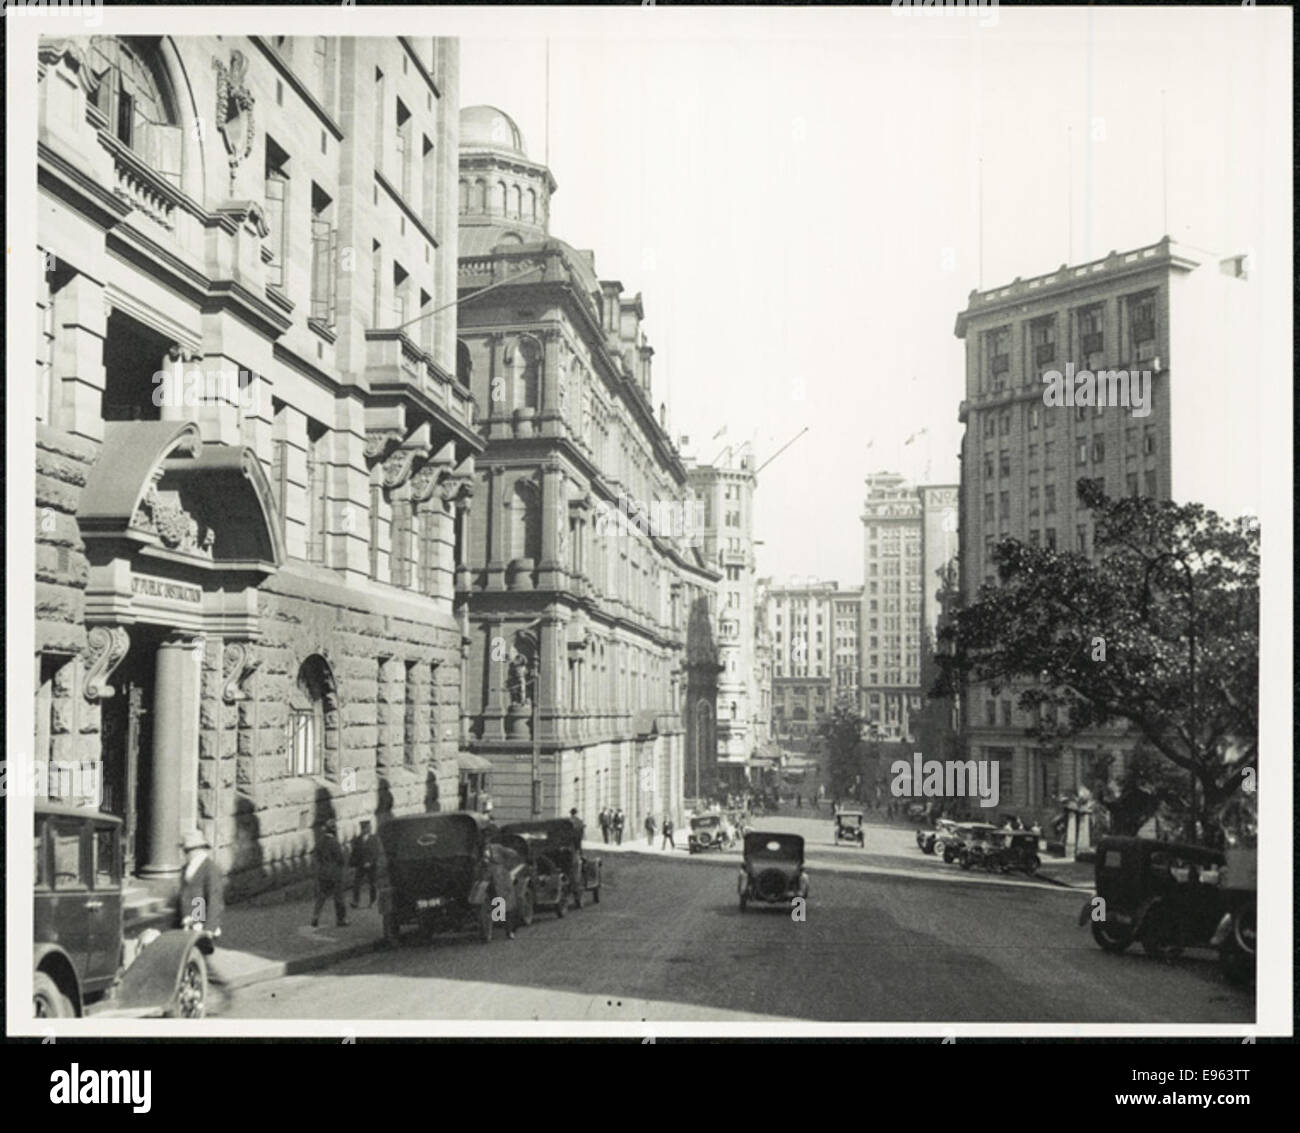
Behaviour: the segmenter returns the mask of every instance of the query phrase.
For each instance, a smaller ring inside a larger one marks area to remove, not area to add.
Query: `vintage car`
[[[690,827],[688,838],[688,847],[690,854],[713,849],[721,850],[730,848],[736,840],[736,834],[729,817],[719,812],[713,812],[694,816],[689,819]]]
[[[602,875],[602,860],[583,853],[575,828],[568,818],[511,823],[504,825],[497,837],[498,842],[515,850],[531,867],[533,875],[533,898],[536,908],[553,908],[558,917],[563,917],[570,898],[576,908],[582,908],[585,893],[591,892],[593,903],[600,903]]]
[[[935,822],[933,827],[928,829],[923,827],[917,830],[916,839],[918,847],[926,854],[937,854],[942,856],[946,844],[953,840],[956,828],[959,824],[958,820],[949,818],[939,818]]]
[[[738,880],[739,908],[743,913],[751,900],[770,904],[785,903],[796,897],[807,899],[809,891],[808,875],[804,867],[804,838],[795,834],[756,831],[748,833],[744,840],[744,860]]]
[[[864,819],[864,812],[853,810],[841,810],[836,812],[835,819],[834,840],[837,845],[842,841],[854,842],[861,847],[865,845]]]
[[[386,942],[397,944],[403,926],[417,923],[426,933],[472,928],[484,943],[492,941],[496,925],[502,924],[511,936],[517,926],[532,924],[534,899],[532,867],[518,852],[493,840],[497,830],[485,816],[470,811],[396,816],[379,828],[378,903]]]
[[[212,934],[188,929],[171,929],[175,914],[168,909],[163,930],[144,922],[127,930],[124,919],[122,821],[105,813],[40,802],[35,809],[35,891],[33,975],[33,1007],[36,1018],[86,1015],[204,1017],[208,986],[206,956],[213,952]]]
[[[1096,848],[1095,893],[1081,908],[1078,924],[1090,923],[1094,940],[1106,952],[1121,953],[1138,940],[1149,955],[1171,959],[1188,947],[1218,948],[1221,967],[1229,978],[1242,983],[1253,975],[1255,942],[1255,892],[1252,884],[1235,884],[1224,851],[1193,845],[1130,837],[1103,837]]]
[[[945,838],[942,853],[944,863],[959,861],[963,851],[990,831],[997,829],[992,824],[986,823],[960,822],[955,825],[950,836]]]
[[[1039,854],[1039,835],[1029,831],[1004,829],[1000,832],[1003,834],[1000,865],[1004,873],[1017,871],[1032,875],[1038,871],[1042,864]]]

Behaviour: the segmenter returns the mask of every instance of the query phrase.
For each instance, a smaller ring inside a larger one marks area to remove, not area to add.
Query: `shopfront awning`
[[[459,752],[457,758],[459,770],[463,772],[481,773],[493,770],[491,762],[486,758],[473,753]]]

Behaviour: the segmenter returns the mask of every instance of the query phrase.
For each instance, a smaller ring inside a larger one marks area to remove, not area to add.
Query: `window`
[[[1087,463],[1088,459],[1088,443],[1085,439],[1078,442],[1078,458],[1077,463],[1081,465]]]
[[[107,827],[96,827],[94,831],[94,888],[99,889],[108,889],[114,886],[116,875],[115,849],[116,842],[114,829]]]
[[[410,297],[409,274],[401,265],[394,261],[393,268],[393,304],[391,310],[393,328],[401,327],[407,322],[409,315],[409,301]]]
[[[991,453],[984,454],[984,475],[986,479],[992,479],[994,475],[994,459]]]
[[[1045,514],[1050,515],[1056,513],[1056,485],[1044,485]]]
[[[1009,491],[1003,491],[999,493],[999,515],[1003,517],[1009,516]]]
[[[1030,328],[1030,338],[1033,362],[1036,373],[1040,375],[1046,369],[1054,365],[1056,359],[1055,318],[1050,316],[1032,321]]]
[[[1036,486],[1030,486],[1028,493],[1028,514],[1031,516],[1037,516],[1040,510],[1039,495],[1039,488]]]
[[[1044,471],[1049,472],[1054,470],[1055,441],[1045,441],[1043,447],[1043,455]],[[1047,420],[1049,427],[1053,419],[1049,416]]]
[[[1082,554],[1087,554],[1087,526],[1082,524],[1077,526],[1076,531],[1076,550]]]
[[[1155,454],[1157,447],[1157,441],[1156,434],[1152,431],[1145,431],[1143,435],[1143,452],[1148,455]]]
[[[268,136],[265,143],[265,176],[266,220],[269,231],[267,242],[272,257],[266,266],[267,285],[285,292],[288,288],[288,276],[290,215],[289,164],[288,155]]]
[[[996,726],[996,712],[997,706],[996,701],[989,699],[985,701],[986,719],[986,725],[990,727]]]
[[[1011,430],[1011,414],[1010,410],[1003,410],[999,415],[999,433],[1004,436],[1009,434]]]
[[[107,128],[117,140],[125,144],[148,165],[174,185],[180,185],[182,142],[180,126],[174,125],[144,46],[137,41],[111,36],[96,36],[91,39],[87,58],[90,70],[98,80],[93,102],[107,119]]]
[[[1038,429],[1040,425],[1040,409],[1036,406],[1030,406],[1028,413],[1028,427],[1031,429]]]
[[[996,432],[996,421],[992,413],[987,413],[984,419],[984,434],[985,438],[991,438],[995,436]]]
[[[1104,345],[1103,326],[1103,308],[1100,303],[1080,310],[1077,314],[1077,329],[1079,337],[1080,351],[1086,368],[1092,369],[1102,364],[1102,353]]]
[[[1045,529],[1044,536],[1046,547],[1047,549],[1055,551],[1057,546],[1056,541],[1056,533],[1055,528],[1049,527]]]
[[[416,693],[416,682],[417,662],[407,661],[404,666],[404,705],[403,728],[403,760],[408,767],[415,766],[417,762],[417,734],[418,712]]]
[[[1128,472],[1125,478],[1125,487],[1126,495],[1133,497],[1139,495],[1138,477],[1136,472]]]
[[[1004,449],[999,455],[999,474],[1003,477],[1009,477],[1011,470],[1010,453]]]
[[[994,518],[994,497],[993,493],[986,493],[984,499],[984,516],[986,520],[990,520]]]
[[[1002,327],[985,333],[986,368],[994,391],[1004,389],[1010,368],[1010,327]]]
[[[314,562],[324,563],[326,559],[327,496],[329,467],[328,448],[329,431],[324,425],[309,419],[307,423],[307,480],[308,490],[307,513],[307,559]]]
[[[1098,463],[1103,462],[1105,457],[1105,450],[1104,439],[1101,435],[1093,438],[1093,462]]]
[[[54,819],[50,824],[54,888],[58,890],[85,889],[89,883],[82,852],[83,823],[77,819]]]
[[[1128,357],[1130,361],[1142,362],[1154,358],[1156,349],[1155,304],[1156,295],[1154,290],[1127,297],[1126,308],[1129,337],[1128,344],[1129,348]]]
[[[1152,497],[1157,497],[1157,473],[1153,470],[1149,470],[1144,473],[1145,487],[1145,495]]]
[[[410,112],[399,97],[396,101],[396,119],[395,142],[401,191],[403,198],[409,201],[411,196],[411,170],[413,161],[412,144],[412,120]]]
[[[1003,726],[1007,727],[1011,726],[1012,720],[1012,702],[1008,699],[1001,700],[1001,721]]]
[[[1032,465],[1036,465],[1038,461],[1039,451],[1039,447],[1037,443],[1030,443],[1027,447],[1027,452],[1028,462]]]
[[[312,183],[312,250],[311,273],[311,320],[325,327],[333,327],[337,321],[337,232],[333,223],[333,201],[318,185]]]

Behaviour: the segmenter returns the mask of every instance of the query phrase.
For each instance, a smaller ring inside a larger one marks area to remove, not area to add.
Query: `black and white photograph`
[[[926,1038],[1217,1036],[1232,1043],[1292,1034],[1292,743],[1292,10],[1265,6],[1046,6],[892,2],[869,7],[157,7],[7,3],[6,1031],[29,1039],[255,1037]]]

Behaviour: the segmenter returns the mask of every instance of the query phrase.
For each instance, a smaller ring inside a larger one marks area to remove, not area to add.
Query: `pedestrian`
[[[488,820],[491,821],[494,807],[494,801],[490,793],[485,790],[481,798],[481,810]]]
[[[654,836],[656,829],[656,824],[653,814],[647,814],[645,821],[644,826],[646,833],[648,847],[653,847]]]
[[[575,808],[571,808],[569,815],[569,819],[574,827],[577,834],[577,843],[580,849],[585,833],[585,824],[579,816],[579,811]]]
[[[612,816],[607,808],[602,808],[599,814],[599,824],[601,829],[603,841],[607,845],[610,840],[610,832]]]
[[[674,825],[670,817],[665,816],[662,829],[663,843],[670,849],[675,849],[674,834]],[[662,843],[661,849],[665,847]]]
[[[221,870],[212,856],[210,843],[200,830],[195,829],[185,835],[181,847],[186,856],[182,873],[178,913],[180,927],[206,931],[219,937],[224,907],[224,880]]]
[[[615,837],[615,844],[621,846],[623,834],[625,826],[625,816],[621,806],[616,808],[613,816],[612,823],[613,832]]]
[[[336,917],[336,924],[340,927],[348,925],[343,895],[343,879],[345,856],[337,837],[337,824],[333,818],[325,820],[315,851],[317,862],[316,893],[311,923],[312,927],[318,927],[320,913],[327,899],[332,898]]]
[[[363,880],[368,883],[368,908],[375,904],[377,895],[376,880],[379,847],[377,838],[371,830],[371,820],[361,820],[360,831],[353,843],[350,863],[353,871],[352,908],[358,909]]]

